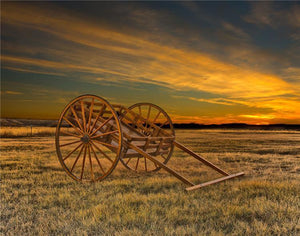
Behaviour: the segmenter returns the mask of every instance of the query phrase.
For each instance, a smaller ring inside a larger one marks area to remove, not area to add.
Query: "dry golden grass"
[[[14,138],[21,137],[40,136],[51,136],[55,134],[56,127],[32,127],[28,126],[26,127],[1,127],[0,132],[0,137],[3,138]]]
[[[33,137],[1,139],[1,225],[0,232],[5,235],[38,235],[42,234],[63,235],[67,234],[88,235],[243,235],[300,235],[300,199],[300,132],[274,131],[190,130],[176,130],[177,140],[190,147],[195,151],[201,153],[210,160],[232,173],[246,171],[244,177],[190,192],[185,192],[183,184],[163,170],[150,174],[135,173],[128,170],[119,163],[113,174],[102,182],[91,184],[79,184],[68,177],[59,164],[55,152],[54,137]],[[197,183],[219,176],[181,152],[176,151],[170,161],[169,165]]]

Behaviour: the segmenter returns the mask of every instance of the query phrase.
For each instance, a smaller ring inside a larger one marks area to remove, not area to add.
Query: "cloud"
[[[47,74],[51,71],[55,74],[70,75],[74,72],[86,73],[93,76],[88,76],[91,83],[102,83],[103,81],[148,83],[170,88],[176,90],[186,90],[203,91],[214,94],[218,94],[220,98],[209,99],[195,98],[188,99],[228,106],[240,105],[267,108],[277,111],[276,116],[296,117],[300,114],[295,111],[295,107],[299,107],[297,101],[285,98],[287,94],[297,96],[298,91],[292,84],[288,83],[280,76],[251,68],[239,64],[235,65],[208,54],[187,48],[180,48],[147,39],[137,32],[124,32],[102,25],[98,25],[93,22],[61,10],[49,8],[41,8],[30,5],[19,6],[12,4],[6,4],[2,16],[5,24],[22,32],[32,32],[38,35],[48,35],[51,40],[40,41],[32,46],[30,52],[24,47],[18,45],[18,52],[7,49],[2,57],[4,68],[27,72]],[[255,8],[247,20],[252,23],[260,21],[267,25],[272,24],[273,16],[266,7],[266,16],[262,17],[260,12]],[[222,21],[223,31],[235,35],[239,38],[249,39],[249,35],[242,29],[228,22]],[[257,55],[249,54],[251,47],[242,52],[239,48],[235,53],[240,54],[235,58],[247,57],[256,62]],[[142,12],[136,12],[136,16],[140,21]],[[229,120],[235,121],[237,117],[225,117]],[[31,39],[34,43],[39,37]],[[3,40],[4,48],[7,43]],[[292,69],[288,72],[293,73]]]
[[[47,18],[46,12],[35,11],[40,13],[39,17],[30,13],[35,9],[29,9],[28,11],[18,8],[11,12],[8,9],[3,16],[5,21],[12,24],[26,26],[53,34],[60,38],[85,46],[85,49],[75,47],[63,52],[52,51],[49,57],[54,58],[58,58],[63,61],[52,61],[40,59],[19,57],[7,55],[3,57],[4,62],[12,62],[20,65],[37,66],[59,70],[61,72],[72,70],[93,73],[107,73],[119,76],[123,76],[130,80],[143,82],[142,78],[146,78],[157,84],[163,82],[167,83],[170,88],[180,89],[194,89],[236,97],[270,96],[283,94],[291,92],[290,86],[278,77],[274,75],[270,75],[244,69],[240,67],[226,63],[210,57],[209,55],[188,50],[182,50],[173,48],[169,46],[157,44],[131,35],[128,35],[106,29],[100,28],[82,20],[65,16]],[[106,60],[101,56],[101,52],[111,57]],[[83,51],[94,52],[88,55]],[[75,51],[77,56],[71,54]],[[95,53],[99,49],[99,54]]]
[[[265,114],[242,114],[234,117],[236,118],[239,117],[254,119],[259,119],[268,120],[284,118],[286,120],[294,120],[294,122],[299,122],[300,116],[300,102],[299,97],[270,97],[252,98],[251,100],[241,99],[238,100],[236,99],[221,98],[201,99],[190,97],[188,99],[201,102],[205,102],[215,104],[230,106],[242,105],[242,106],[258,108],[269,109],[270,111]]]
[[[245,16],[244,18],[246,22],[257,24],[262,24],[272,26],[273,20],[273,7],[271,3],[263,3],[259,2],[261,3],[252,4],[252,9],[250,14]]]
[[[262,119],[268,119],[266,120],[274,119],[275,117],[274,115],[266,114],[256,114],[254,115],[239,115],[239,117],[244,117],[248,118],[261,120]]]
[[[233,34],[239,38],[240,39],[242,39],[249,40],[250,38],[249,34],[247,33],[242,29],[228,22],[223,22],[222,25],[223,25],[223,29],[227,32],[231,34]]]
[[[6,90],[8,91],[4,91],[3,94],[14,95],[20,95],[24,93],[16,91],[12,91]]]
[[[289,67],[283,70],[283,74],[282,76],[288,81],[292,82],[299,85],[298,86],[300,86],[300,85],[300,68],[296,67]],[[298,91],[300,92],[300,87]]]
[[[188,97],[188,99],[200,102],[205,102],[215,104],[230,106],[234,105],[235,104],[230,101],[230,100],[222,98],[216,98],[208,99],[200,98]]]
[[[256,123],[258,122],[256,121],[253,122],[253,120],[242,117],[240,117],[234,116],[230,114],[222,116],[209,117],[203,116],[189,116],[173,114],[170,114],[172,118],[172,122],[175,123],[190,123],[209,124],[215,124],[234,123],[238,123],[243,122],[251,124]]]
[[[252,8],[250,14],[246,15],[244,18],[245,21],[258,25],[266,25],[271,27],[276,28],[281,25],[298,28],[300,27],[300,6],[295,3],[291,2],[290,6],[287,8],[282,8],[281,4],[277,2],[253,2],[251,4]]]
[[[57,73],[50,71],[52,72],[48,71],[42,71],[30,69],[24,69],[15,67],[5,66],[3,67],[2,68],[2,69],[6,69],[15,71],[29,73],[40,74],[51,75],[55,75],[64,76],[64,74],[62,73]],[[9,62],[9,59],[8,60]]]
[[[76,64],[72,64],[64,62],[58,62],[40,59],[22,57],[18,57],[10,56],[3,55],[2,58],[6,63],[10,63],[15,64],[20,66],[24,65],[35,66],[42,68],[59,70],[63,72],[66,71],[79,71],[83,72],[96,73],[96,74],[101,73],[116,74],[114,75],[128,76],[127,74],[119,73],[115,71],[111,70],[108,70],[100,68],[85,66],[80,65]],[[18,70],[22,70],[28,72],[30,72],[30,70],[22,69],[16,69]],[[39,73],[47,74],[47,72],[41,72]],[[13,70],[13,67],[6,67],[8,68],[12,68]],[[35,72],[31,70],[31,73]],[[6,68],[5,65],[4,68]]]

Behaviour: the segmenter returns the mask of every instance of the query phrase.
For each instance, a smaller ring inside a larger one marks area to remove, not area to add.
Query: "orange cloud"
[[[8,91],[4,91],[3,94],[17,95],[19,95],[23,94],[23,93],[16,91],[12,91],[6,90]]]
[[[65,62],[61,63],[46,61],[40,61],[39,65],[53,68],[62,69],[67,68],[77,70],[88,71],[96,73],[106,72],[119,75],[128,76],[132,78],[148,78],[154,82],[159,82],[163,81],[169,84],[170,87],[178,89],[189,88],[236,97],[254,97],[279,95],[291,92],[292,88],[284,81],[275,75],[270,75],[244,69],[212,58],[207,55],[191,51],[175,49],[168,46],[156,44],[135,36],[112,31],[77,18],[68,16],[67,14],[49,17],[51,10],[38,10],[32,7],[24,8],[20,8],[8,7],[3,15],[5,22],[19,25],[32,27],[58,36],[62,38],[94,48],[109,51],[112,55],[116,55],[113,59],[119,56],[116,53],[126,54],[139,59],[140,63],[135,61],[133,62],[118,59],[120,64],[126,63],[127,67],[120,68],[120,71],[116,71],[117,66],[106,69],[99,67],[95,64],[91,66],[86,65],[87,58],[83,59],[78,53],[82,65],[72,65]],[[33,59],[13,58],[27,64],[37,64],[37,60]],[[10,56],[4,59],[12,59]]]
[[[146,82],[168,87],[177,90],[191,90],[204,91],[209,93],[218,94],[221,98],[208,99],[188,98],[196,101],[232,106],[237,104],[251,107],[268,108],[274,110],[269,119],[282,116],[292,119],[299,118],[299,102],[288,97],[283,97],[287,94],[294,95],[299,99],[299,90],[278,76],[261,72],[227,63],[204,53],[184,49],[180,49],[158,43],[142,38],[142,36],[115,31],[106,27],[97,25],[91,22],[64,12],[64,14],[55,14],[53,9],[42,9],[31,6],[18,7],[13,4],[8,4],[3,11],[3,22],[18,27],[29,28],[48,33],[67,41],[76,43],[80,46],[60,45],[66,50],[54,50],[36,47],[31,50],[42,51],[50,58],[57,58],[56,61],[38,59],[27,56],[3,55],[4,68],[27,71],[32,67],[39,67],[39,73],[47,73],[51,69],[54,73],[65,74],[73,71],[80,72],[87,72],[95,75],[94,83],[100,82],[99,77],[103,80],[102,73],[116,76],[116,80],[121,80],[137,82]],[[255,119],[255,114],[244,114],[240,117]],[[227,29],[233,31],[239,30],[228,24]],[[235,122],[238,117],[226,117],[226,119]],[[194,117],[197,121],[206,120],[202,117]],[[298,70],[292,69],[291,74]]]
[[[236,118],[241,117],[248,118],[253,119],[259,119],[273,121],[271,120],[283,118],[285,119],[294,120],[298,123],[300,120],[300,101],[298,97],[294,98],[288,97],[274,97],[252,98],[251,100],[247,100],[243,98],[239,100],[235,99],[221,98],[201,99],[190,97],[188,99],[197,101],[223,105],[229,106],[242,105],[250,107],[261,108],[271,109],[273,111],[267,114],[243,114],[236,117]]]
[[[257,114],[255,115],[240,115],[238,116],[247,118],[256,119],[260,119],[258,120],[262,119],[266,119],[271,120],[269,119],[274,119],[275,117],[274,115],[264,114]]]

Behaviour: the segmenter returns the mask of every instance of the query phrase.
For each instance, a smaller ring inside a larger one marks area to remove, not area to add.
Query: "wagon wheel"
[[[122,133],[118,117],[113,107],[103,98],[93,95],[82,95],[71,101],[64,109],[59,119],[56,131],[56,149],[59,161],[64,169],[70,177],[77,181],[85,181],[92,182],[102,180],[108,176],[116,166],[119,160],[122,147]]]
[[[138,114],[144,118],[144,121],[140,121],[139,125],[145,128],[136,127],[137,131],[147,136],[156,137],[157,135],[153,131],[147,122],[152,123],[159,127],[168,135],[175,137],[175,133],[173,125],[171,120],[167,113],[163,109],[158,106],[151,103],[138,103],[129,107],[128,109],[133,111],[134,113]],[[157,171],[161,168],[157,164],[146,158],[142,156],[137,157],[133,158],[123,158],[121,155],[120,160],[128,169],[136,171],[143,171],[150,172]],[[154,155],[156,159],[165,164],[168,162],[173,152],[174,144],[171,142],[169,146],[164,154],[160,154]]]

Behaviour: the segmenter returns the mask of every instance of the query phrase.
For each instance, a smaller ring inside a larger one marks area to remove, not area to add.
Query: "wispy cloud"
[[[188,97],[188,99],[200,102],[205,102],[215,104],[217,104],[229,106],[235,105],[237,103],[232,103],[230,100],[222,98],[216,98],[208,99],[200,98]]]
[[[15,91],[5,90],[7,91],[3,91],[2,94],[15,95],[20,95],[24,93],[16,91]]]
[[[256,114],[254,115],[239,115],[240,117],[244,117],[248,118],[261,120],[262,119],[268,119],[266,120],[274,119],[275,117],[274,115],[264,114]]]
[[[103,25],[98,25],[86,19],[81,18],[59,9],[62,14],[54,14],[57,10],[50,7],[48,9],[36,7],[32,5],[21,7],[13,4],[6,5],[2,15],[4,23],[21,31],[33,31],[37,34],[44,34],[51,35],[51,40],[33,45],[29,52],[26,47],[18,46],[18,51],[7,50],[2,57],[4,68],[23,72],[59,75],[67,75],[77,72],[89,74],[88,79],[91,83],[118,82],[123,86],[124,81],[152,84],[177,90],[184,90],[203,91],[213,94],[217,94],[220,98],[207,99],[190,97],[188,99],[197,101],[229,106],[241,105],[245,106],[272,109],[275,117],[281,116],[294,118],[300,115],[295,109],[300,104],[295,100],[285,96],[292,95],[299,99],[299,90],[280,76],[269,72],[264,72],[258,69],[245,66],[241,63],[234,64],[211,55],[186,47],[178,48],[171,44],[152,41],[135,31],[126,32],[118,31]],[[224,20],[221,24],[223,31],[247,42],[252,38],[243,29]],[[245,18],[250,23],[262,22],[266,25],[272,24],[274,16],[269,14],[269,7],[265,16],[254,6],[252,14]],[[252,56],[250,47],[242,51],[238,49],[234,52],[229,48],[231,56],[236,53],[238,59],[248,57],[248,59],[257,62],[257,56]],[[132,18],[141,23],[146,21],[142,11],[136,11]],[[294,79],[297,74],[298,68],[292,67],[287,71]],[[243,114],[245,119],[257,114]],[[234,121],[238,118],[232,116],[225,119]],[[155,13],[148,11],[146,17],[151,17]],[[155,22],[148,22],[152,28],[156,26]]]
[[[62,73],[57,73],[50,71],[42,71],[30,69],[19,68],[15,67],[5,66],[3,67],[2,68],[2,69],[6,69],[20,72],[30,73],[37,74],[54,75],[64,76],[64,74]],[[9,58],[8,61],[10,60]]]
[[[252,23],[259,25],[266,25],[271,27],[274,28],[278,27],[280,25],[284,25],[292,27],[296,27],[299,28],[300,26],[300,6],[296,3],[291,5],[288,9],[284,9],[280,8],[280,4],[279,6],[274,4],[275,3],[270,1],[268,2],[254,2],[251,4],[252,8],[250,14],[246,15],[244,18],[247,22]]]
[[[295,121],[300,118],[300,102],[299,97],[295,97],[269,97],[253,98],[249,100],[247,99],[240,99],[216,98],[207,99],[188,97],[188,99],[196,101],[229,106],[244,105],[242,106],[260,108],[271,110],[266,114],[242,114],[237,117],[242,117],[254,119],[268,119],[270,120],[278,118],[283,118],[289,120],[293,120]]]
[[[167,82],[169,87],[177,89],[194,89],[207,91],[237,97],[270,96],[283,94],[291,92],[292,88],[280,78],[274,75],[270,75],[248,70],[223,62],[217,60],[205,54],[197,53],[192,51],[175,49],[171,47],[150,42],[134,36],[123,34],[94,26],[75,18],[70,19],[60,16],[59,18],[43,19],[48,14],[44,14],[38,17],[32,15],[30,10],[24,13],[23,10],[15,9],[11,14],[4,14],[4,19],[13,24],[24,24],[55,35],[62,38],[99,50],[103,50],[109,53],[113,59],[102,65],[96,61],[102,61],[101,54],[97,55],[93,54],[89,57],[85,53],[81,53],[77,50],[77,59],[73,59],[73,63],[62,61],[61,62],[29,58],[23,58],[7,55],[3,57],[4,62],[12,62],[25,65],[32,65],[60,70],[62,72],[68,70],[75,70],[93,73],[108,73],[127,77],[133,80],[137,80],[142,81],[141,77],[151,79],[154,83]],[[65,55],[61,55],[60,60],[64,59]],[[98,59],[93,61],[93,57]],[[69,56],[70,51],[66,52]]]
[[[249,34],[247,33],[242,29],[228,22],[225,22],[225,21],[221,24],[223,25],[223,29],[230,34],[235,36],[239,39],[249,40],[250,38]]]

